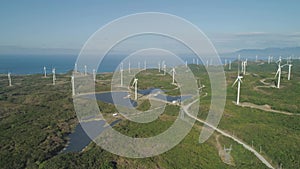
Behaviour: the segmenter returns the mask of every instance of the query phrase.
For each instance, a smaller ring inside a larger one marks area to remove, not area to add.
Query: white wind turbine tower
[[[187,69],[188,66],[187,61],[185,61],[185,66]]]
[[[55,68],[52,69],[53,77],[53,85],[55,85],[56,77],[55,72]]]
[[[231,70],[231,59],[229,62],[229,70]]]
[[[163,67],[164,75],[166,75],[166,64],[164,64]]]
[[[93,79],[95,83],[96,81],[96,71],[97,70],[93,69]]]
[[[279,58],[278,62],[277,60],[278,68],[278,69],[276,73],[275,78],[278,74],[277,88],[280,88],[281,72],[281,67],[282,69],[281,62],[281,58]]]
[[[209,61],[207,59],[206,63],[206,67],[210,66],[209,65]]]
[[[123,87],[123,61],[120,66],[120,77],[121,79],[120,78],[121,82],[121,87]]]
[[[271,56],[268,56],[268,64],[270,64],[271,60]]]
[[[9,72],[8,74],[8,78],[9,86],[12,86],[11,77],[11,73]]]
[[[44,76],[46,79],[47,76],[46,67],[44,66],[43,70],[44,68]]]
[[[135,90],[135,100],[137,100],[137,87],[138,79],[136,77],[133,82],[132,87],[134,86]]]
[[[245,62],[244,60],[242,63],[243,69],[243,75],[246,75],[246,70],[247,62],[247,58]]]
[[[238,75],[235,81],[232,86],[234,86],[237,82],[238,84],[237,97],[236,104],[239,105],[240,97],[240,84],[241,86],[243,76],[240,76],[240,70],[239,72],[240,67],[239,69],[239,62],[238,64]]]
[[[292,66],[291,61],[288,61],[289,70],[288,73],[288,80],[290,80],[291,72],[291,70]]]
[[[86,77],[87,73],[87,67],[88,66],[84,65],[84,74]]]
[[[198,66],[199,64],[198,59],[197,58],[196,63]]]
[[[158,63],[158,71],[160,72],[161,67],[160,69],[161,66],[159,61]]]
[[[244,73],[244,61],[242,61],[241,64],[241,72]]]
[[[75,96],[75,85],[74,82],[75,84],[74,76],[73,74],[71,77],[72,91],[72,96]]]
[[[176,72],[174,66],[171,71],[172,75],[172,84],[175,84],[175,76]]]

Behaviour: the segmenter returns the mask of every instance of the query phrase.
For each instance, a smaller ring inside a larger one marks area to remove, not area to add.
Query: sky
[[[41,1],[37,0],[15,1],[7,1],[0,1],[0,46],[10,46],[30,48],[52,48],[75,49],[81,49],[86,41],[93,33],[106,24],[113,20],[126,15],[143,12],[158,12],[169,13],[184,18],[194,24],[205,33],[219,52],[230,52],[242,49],[277,47],[289,47],[300,46],[300,24],[299,20],[300,12],[300,1],[294,0],[285,1],[281,0],[276,1],[270,0],[259,1],[251,0],[223,0],[200,1],[195,0],[187,1],[166,0],[162,1],[155,0],[149,1],[140,0],[126,1],[118,1],[114,0],[104,1],[80,1],[74,0],[58,1]]]

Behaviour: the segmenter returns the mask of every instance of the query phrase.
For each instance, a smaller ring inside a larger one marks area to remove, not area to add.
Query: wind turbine
[[[96,81],[96,71],[97,70],[93,69],[93,79],[95,83]]]
[[[44,68],[44,76],[46,79],[47,76],[46,67],[44,66],[43,70]]]
[[[197,58],[196,63],[198,66],[199,64],[198,59]]]
[[[163,67],[164,75],[166,75],[166,64],[164,64]]]
[[[188,66],[187,61],[185,61],[185,66],[187,69]]]
[[[56,77],[55,72],[55,68],[52,69],[53,77],[53,85],[55,85]]]
[[[271,60],[271,56],[269,56],[268,59],[268,64],[270,64]]]
[[[279,58],[279,59],[276,63],[278,64],[278,68],[275,76],[275,79],[278,74],[277,88],[280,88],[281,72],[281,67],[282,69],[281,62],[281,58]]]
[[[175,84],[175,76],[176,72],[174,66],[171,71],[172,75],[172,84]]]
[[[288,79],[289,81],[290,79],[291,73],[291,69],[292,65],[290,62],[288,65],[289,66]]]
[[[74,75],[71,76],[72,90],[72,96],[75,96],[75,83],[74,85],[75,81],[74,83],[75,79],[74,81]]]
[[[137,86],[138,80],[139,79],[135,78],[132,84],[132,88],[134,85],[135,91],[135,100],[137,100]]]
[[[237,97],[236,104],[239,105],[240,95],[240,85],[242,82],[242,80],[243,76],[238,75],[236,80],[235,81],[232,86],[234,86],[237,82],[238,84]]]
[[[8,74],[8,78],[9,86],[12,86],[11,77],[11,73],[9,72]]]
[[[88,66],[84,65],[84,74],[86,77],[87,73],[87,67]]]
[[[229,70],[231,70],[231,59],[229,62]]]
[[[256,54],[256,62],[258,62],[258,56]]]
[[[244,61],[242,61],[241,64],[241,71],[244,75]]]
[[[121,87],[123,87],[123,61],[120,66],[120,77],[121,79],[120,78],[121,82]]]
[[[161,68],[160,62],[158,62],[158,70],[160,73],[160,66]]]
[[[246,75],[246,70],[247,62],[247,58],[245,62],[244,60],[242,63],[243,68],[242,66],[243,74],[244,75]]]
[[[233,87],[237,82],[238,84],[237,97],[236,104],[239,105],[240,97],[240,84],[241,86],[243,76],[240,76],[239,63],[238,64],[238,75],[235,81],[232,86]],[[240,59],[240,56],[239,57]]]

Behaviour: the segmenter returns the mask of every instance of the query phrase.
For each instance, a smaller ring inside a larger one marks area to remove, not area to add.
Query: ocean
[[[65,73],[69,71],[74,69],[74,65],[77,59],[77,55],[0,55],[0,74],[5,74],[9,72],[13,74],[18,74],[22,75],[27,74],[43,74],[43,69],[44,65],[47,69],[47,72],[51,74],[52,68],[56,68],[56,73]],[[114,72],[121,60],[122,60],[120,56],[112,56],[104,59],[101,65],[97,71],[98,73],[107,72]],[[197,59],[189,56],[182,58],[188,62],[188,64],[196,63]],[[151,66],[150,63],[151,59],[150,57],[150,61],[147,61],[147,66],[152,67],[157,67],[157,61],[153,61]],[[133,61],[131,63],[131,68],[137,68],[138,63]],[[237,59],[236,57],[225,57],[229,64],[229,60],[233,61]],[[128,63],[124,63],[124,69],[128,68]],[[140,61],[141,69],[144,65],[143,61]],[[221,58],[222,63],[225,64],[225,58]],[[83,68],[78,67],[78,71],[83,70]],[[200,60],[199,60],[198,64],[202,64]],[[174,66],[172,65],[166,65],[169,66]],[[87,70],[90,71],[92,70]]]
[[[52,73],[52,68],[56,68],[56,73],[65,73],[69,71],[74,69],[74,65],[77,59],[77,55],[49,55],[45,56],[45,55],[41,56],[37,55],[0,55],[0,74],[5,74],[9,72],[13,74],[18,74],[22,75],[27,74],[43,74],[44,70],[44,65],[46,68],[48,73]],[[98,70],[98,72],[110,72],[114,71],[114,70],[117,65],[117,63],[115,59],[111,58],[103,64],[101,66]]]

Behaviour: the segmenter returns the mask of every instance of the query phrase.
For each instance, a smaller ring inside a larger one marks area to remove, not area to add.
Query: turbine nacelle
[[[242,82],[240,83],[244,82],[242,80],[243,76],[238,75],[232,86],[232,87],[238,82]]]

